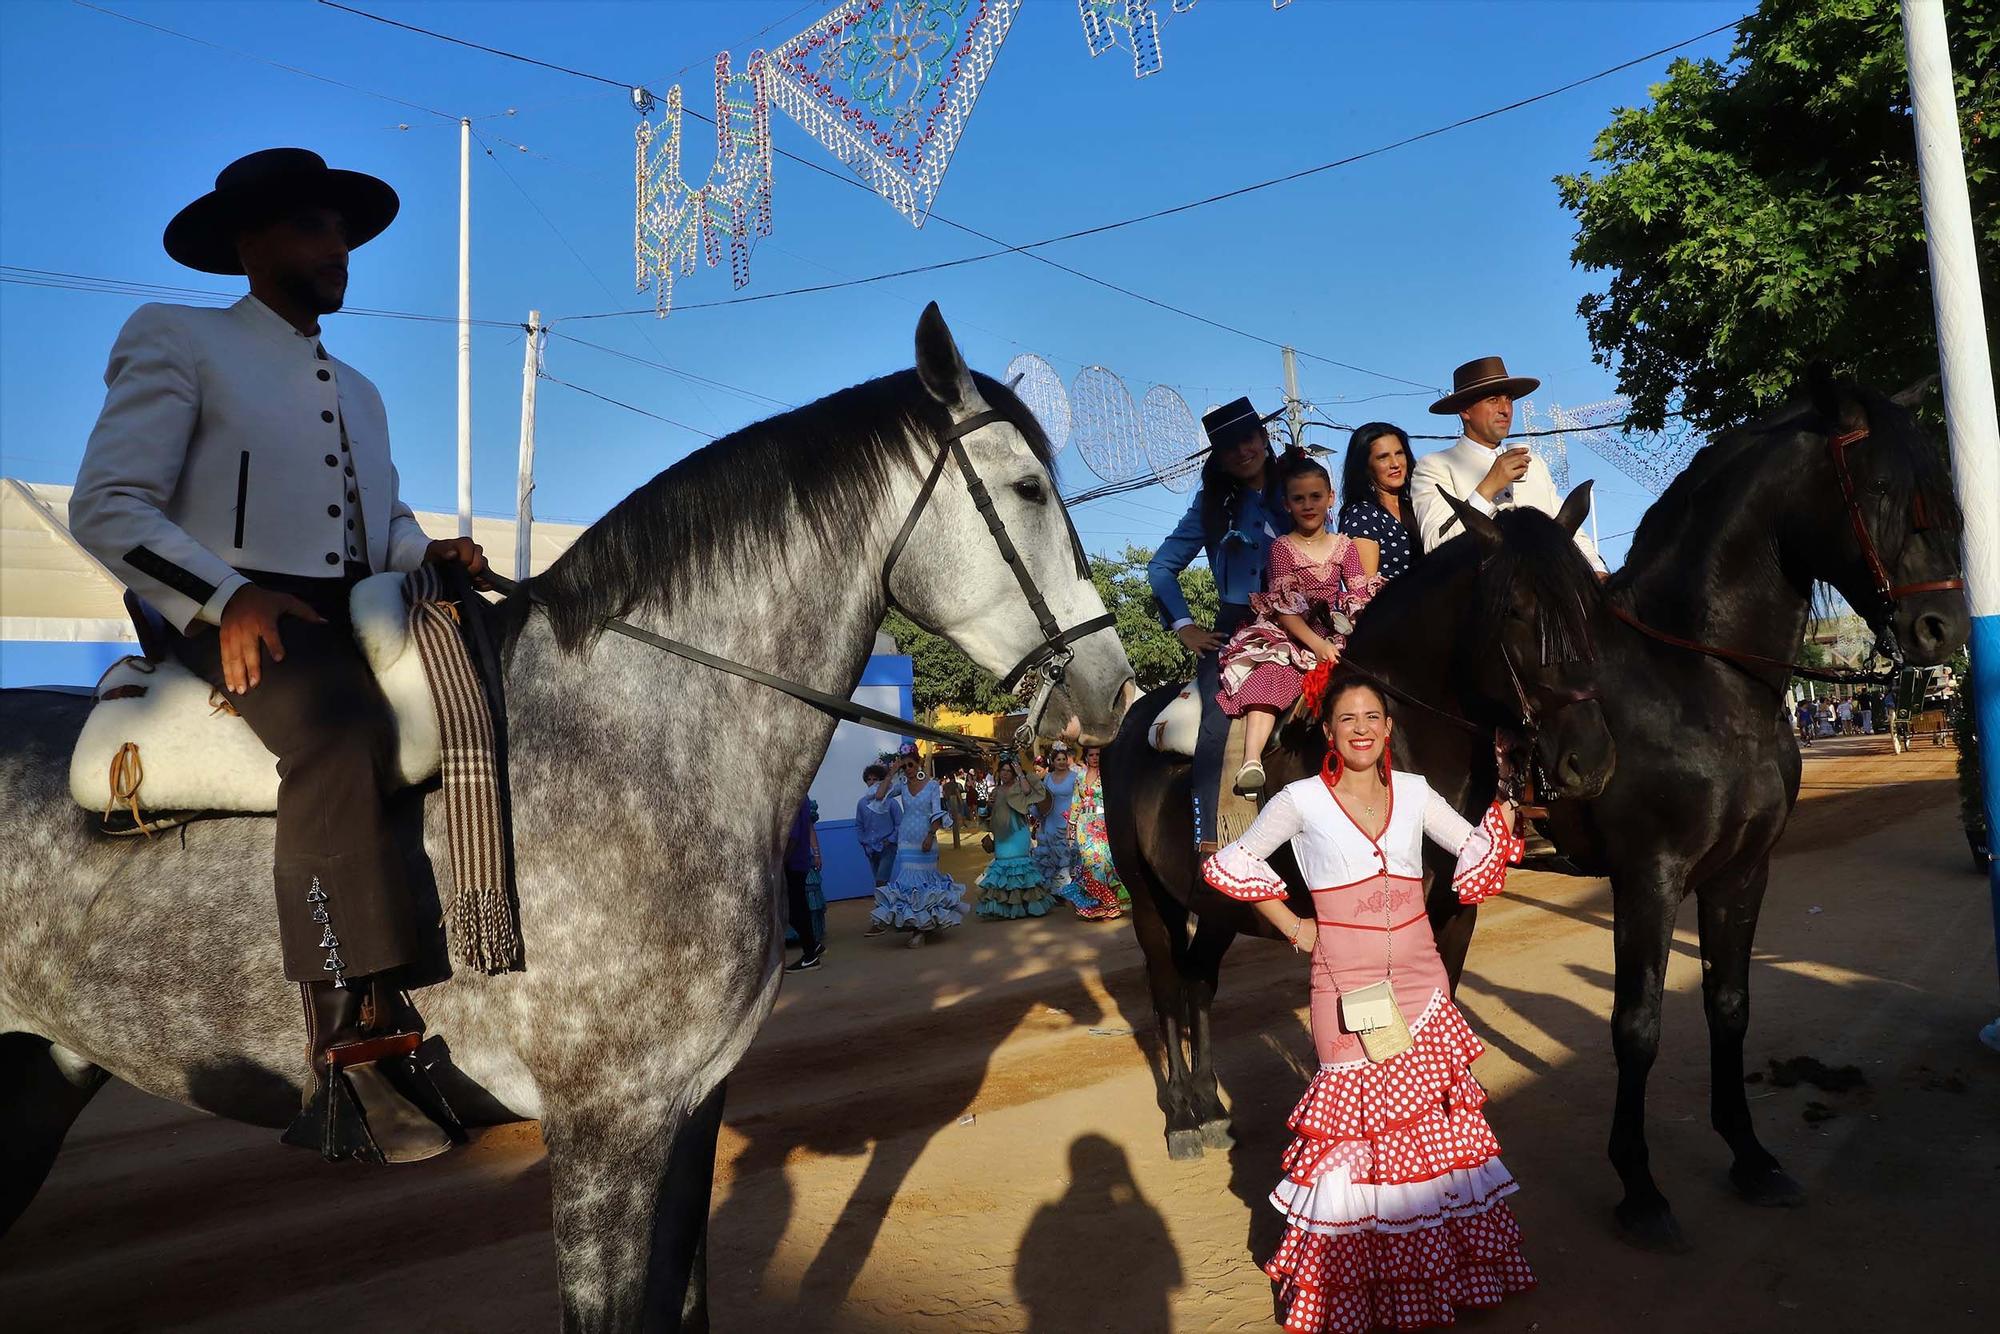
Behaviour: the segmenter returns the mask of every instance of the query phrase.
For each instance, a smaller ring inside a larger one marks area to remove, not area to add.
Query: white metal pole
[[[1972,620],[1970,681],[1983,760],[1985,809],[1989,850],[2000,837],[2000,421],[1996,421],[1993,375],[1976,263],[1976,250],[1942,0],[1904,0],[1903,9],[1922,197],[1946,418],[1956,488],[1964,516],[1963,561]],[[1988,869],[1996,934],[2000,939],[2000,859],[1989,858]],[[2000,1019],[1988,1039],[2000,1046]]]
[[[457,383],[457,505],[460,536],[471,537],[472,530],[470,248],[470,120],[461,118],[459,240],[458,378]]]
[[[534,464],[536,409],[536,390],[540,368],[541,325],[539,311],[531,310],[528,321],[523,376],[517,486],[517,512],[513,579],[519,581],[525,580],[531,575],[532,493],[534,486]]]

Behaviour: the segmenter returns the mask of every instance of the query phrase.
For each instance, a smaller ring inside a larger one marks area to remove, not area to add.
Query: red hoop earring
[[[1327,753],[1321,768],[1321,777],[1330,788],[1337,783],[1343,771],[1343,764],[1334,745],[1329,741]]]

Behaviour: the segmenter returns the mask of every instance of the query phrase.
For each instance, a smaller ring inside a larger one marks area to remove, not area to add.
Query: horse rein
[[[1072,656],[1067,646],[1076,640],[1116,624],[1110,612],[1066,631],[1059,627],[1007,533],[987,491],[960,443],[963,437],[987,425],[1007,421],[1002,413],[989,410],[955,423],[943,437],[939,454],[888,555],[880,582],[891,606],[897,605],[888,588],[890,574],[940,478],[945,462],[956,455],[974,502],[1028,600],[1044,638],[1000,683],[1010,691],[1028,670],[1045,664],[1043,689],[1030,710],[1031,718],[1043,709],[1049,689],[1062,678]],[[996,740],[931,728],[706,651],[609,616],[601,621],[602,628],[690,661],[789,695],[840,720],[954,747],[1009,748]],[[529,581],[512,581],[489,570],[485,576],[495,589],[508,596],[525,592],[531,601],[537,600]],[[1071,536],[1080,571],[1087,578],[1088,568],[1072,525]]]
[[[1757,680],[1756,670],[1771,670],[1833,684],[1891,684],[1903,667],[1903,654],[1891,626],[1900,598],[1920,593],[1961,590],[1966,586],[1962,577],[1894,585],[1865,521],[1845,454],[1848,447],[1870,437],[1870,427],[1864,426],[1828,435],[1828,450],[1854,536],[1867,564],[1876,594],[1883,603],[1882,623],[1877,629],[1877,652],[1893,663],[1890,672],[1878,673],[1859,670],[1819,668],[1744,651],[1701,643],[1650,626],[1612,598],[1606,604],[1619,620],[1646,635],[1668,645],[1712,657],[1743,669]],[[1912,523],[1918,531],[1928,526],[1920,494],[1913,502]]]

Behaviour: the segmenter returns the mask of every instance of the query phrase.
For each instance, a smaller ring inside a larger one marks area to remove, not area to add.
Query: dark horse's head
[[[1919,667],[1943,662],[1965,642],[1971,628],[1960,563],[1961,515],[1953,494],[1942,451],[1922,430],[1909,409],[1929,386],[1930,380],[1890,397],[1835,378],[1819,367],[1810,376],[1810,411],[1788,413],[1767,430],[1791,433],[1786,447],[1801,454],[1792,484],[1811,488],[1809,512],[1821,515],[1813,576],[1832,584],[1877,633],[1879,651]]]
[[[1357,619],[1342,663],[1390,685],[1401,726],[1435,735],[1435,742],[1413,736],[1419,751],[1502,729],[1532,735],[1544,795],[1581,800],[1597,797],[1612,776],[1616,751],[1595,693],[1598,623],[1603,597],[1596,576],[1574,545],[1573,536],[1589,508],[1589,483],[1572,494],[1557,517],[1519,508],[1488,517],[1447,495],[1465,530],[1384,588]],[[1294,734],[1317,764],[1319,738]],[[1416,754],[1419,763],[1443,762],[1443,751]]]
[[[1615,768],[1615,748],[1594,688],[1595,624],[1603,597],[1595,574],[1574,545],[1573,536],[1590,508],[1590,482],[1573,492],[1554,519],[1531,509],[1514,509],[1489,517],[1446,495],[1468,534],[1439,548],[1429,560],[1448,563],[1439,576],[1472,580],[1474,592],[1467,618],[1454,628],[1451,647],[1462,707],[1468,721],[1526,733],[1532,739],[1544,796],[1585,800],[1600,794]]]

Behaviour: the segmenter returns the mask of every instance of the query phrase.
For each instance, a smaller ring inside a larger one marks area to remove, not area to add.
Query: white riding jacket
[[[1454,445],[1416,459],[1411,478],[1411,495],[1423,550],[1428,552],[1463,531],[1439,487],[1489,517],[1500,510],[1519,507],[1539,510],[1553,517],[1562,503],[1548,468],[1539,457],[1531,457],[1526,473],[1500,494],[1497,501],[1489,501],[1476,490],[1493,464],[1497,451],[1462,435]],[[1579,529],[1574,541],[1594,570],[1604,571],[1605,565],[1587,535]]]
[[[400,499],[382,398],[366,376],[324,353],[319,338],[302,334],[256,298],[248,296],[224,310],[149,303],[136,310],[119,334],[106,369],[107,398],[87,446],[69,508],[72,533],[109,570],[183,631],[198,621],[218,622],[245,569],[310,577],[338,577],[350,561],[377,571],[414,569],[421,563],[429,540]]]

